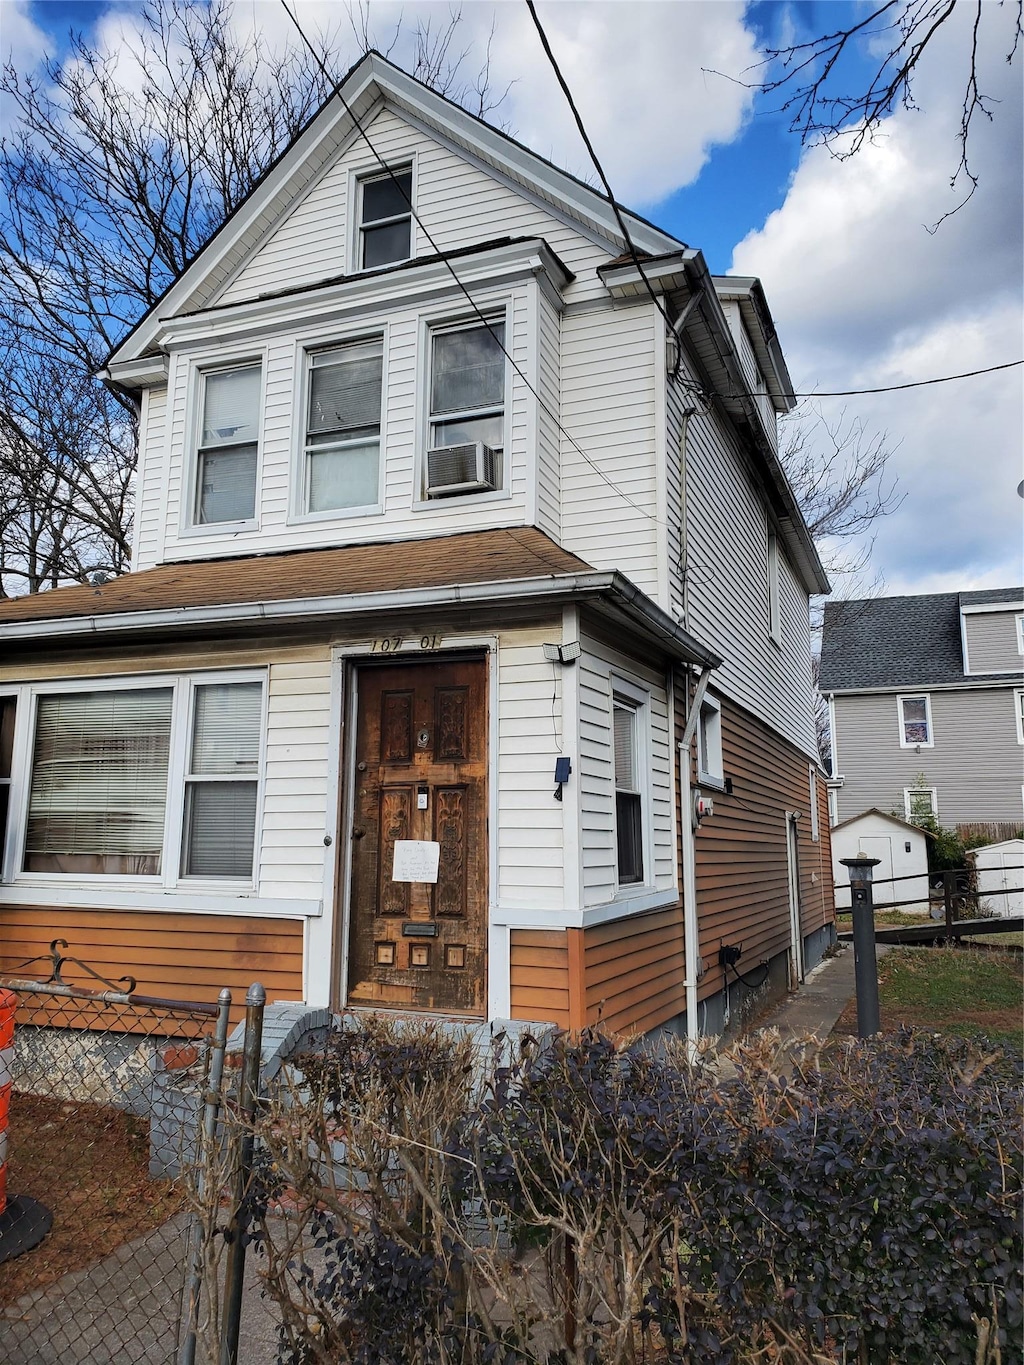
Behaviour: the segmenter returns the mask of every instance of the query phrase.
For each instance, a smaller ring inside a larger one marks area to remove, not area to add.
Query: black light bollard
[[[858,1030],[858,1037],[865,1038],[880,1031],[880,1020],[874,914],[871,884],[873,867],[879,864],[880,859],[861,856],[839,860],[849,869],[853,931]]]

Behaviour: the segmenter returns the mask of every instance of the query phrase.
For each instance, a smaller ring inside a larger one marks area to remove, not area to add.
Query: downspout
[[[683,736],[678,746],[681,813],[681,828],[685,971],[684,985],[686,1004],[687,1041],[691,1055],[695,1055],[699,1034],[697,1014],[697,986],[702,973],[699,958],[699,935],[696,894],[695,835],[692,807],[690,766],[690,749],[711,672],[711,667],[704,667],[699,676],[695,693],[689,708]]]

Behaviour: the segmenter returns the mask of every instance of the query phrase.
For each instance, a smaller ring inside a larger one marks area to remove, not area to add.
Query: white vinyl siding
[[[731,437],[713,413],[698,412],[689,419],[687,438],[687,629],[725,660],[714,676],[714,687],[775,729],[810,757],[818,757],[813,718],[808,600],[779,542],[779,617],[781,645],[770,641],[767,562],[768,551],[764,496]],[[669,405],[669,459],[678,465],[678,438],[681,404],[677,401]],[[679,569],[677,556],[670,558],[670,570],[676,577]]]
[[[578,662],[580,834],[584,904],[588,909],[618,901],[628,910],[629,897],[653,891],[672,891],[676,883],[672,805],[672,776],[667,692],[663,677],[600,641],[583,637],[583,654]],[[616,841],[613,707],[617,688],[620,696],[644,701],[647,753],[640,758],[646,769],[646,792],[649,802],[644,821],[649,838],[650,862],[645,864],[643,882],[635,886],[619,884]]]
[[[501,908],[538,911],[538,922],[543,923],[545,915],[559,914],[563,904],[563,804],[554,800],[554,767],[560,748],[564,678],[561,665],[552,665],[543,656],[543,643],[558,638],[562,622],[553,619],[546,627],[504,631],[499,639],[498,662],[496,809],[497,813],[497,896]]]
[[[167,389],[148,389],[143,392],[138,436],[139,452],[136,476],[135,522],[133,542],[132,569],[137,571],[155,566],[161,560],[165,534],[165,515],[164,484],[167,470],[166,457],[167,431]]]
[[[435,138],[417,129],[392,110],[383,109],[367,124],[367,131],[384,162],[396,165],[416,160],[416,214],[442,252],[505,237],[542,237],[578,279],[573,295],[603,296],[604,291],[594,268],[615,253],[597,246],[554,210],[536,204]],[[377,168],[375,160],[368,166],[366,145],[358,135],[305,192],[226,287],[207,303],[227,304],[284,289],[307,286],[344,273],[348,226],[348,196],[358,184],[358,175]],[[433,253],[433,248],[424,240],[417,254]]]
[[[618,569],[652,597],[658,599],[658,519],[655,462],[655,343],[661,344],[663,324],[650,302],[564,317],[561,325],[562,383],[561,421],[576,445],[563,435],[561,443],[562,544],[597,568]]]

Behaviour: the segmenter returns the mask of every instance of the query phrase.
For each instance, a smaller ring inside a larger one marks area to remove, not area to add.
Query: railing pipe
[[[224,1307],[219,1365],[237,1365],[245,1258],[249,1217],[247,1196],[254,1146],[253,1125],[259,1095],[263,1018],[267,992],[260,983],[253,983],[247,993],[242,1068],[238,1104],[240,1133],[233,1191],[231,1217],[227,1229],[228,1249],[225,1272]]]

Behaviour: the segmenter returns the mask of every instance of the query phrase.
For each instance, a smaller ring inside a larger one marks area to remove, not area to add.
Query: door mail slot
[[[405,922],[402,926],[402,934],[406,937],[437,937],[438,927],[435,922]]]

